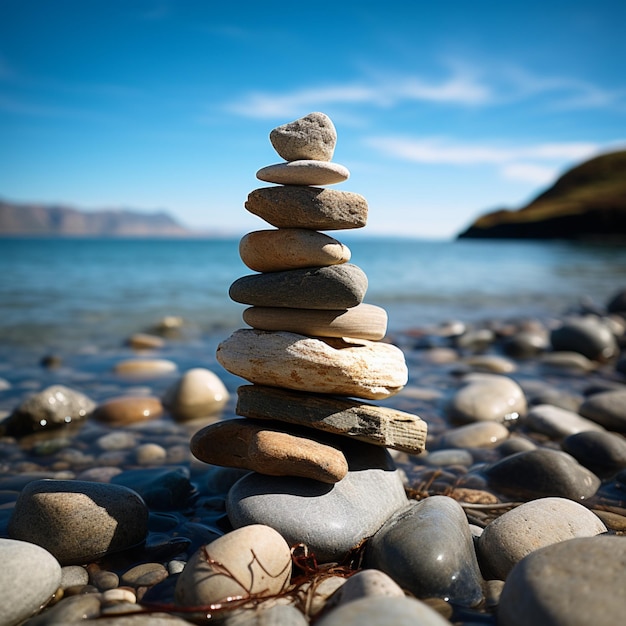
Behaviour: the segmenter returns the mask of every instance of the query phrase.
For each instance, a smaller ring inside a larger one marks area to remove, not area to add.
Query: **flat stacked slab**
[[[368,203],[360,194],[319,187],[348,180],[348,169],[331,161],[336,143],[336,131],[329,117],[316,112],[271,131],[270,141],[285,162],[261,168],[256,174],[259,179],[276,185],[252,190],[244,207],[276,228],[246,233],[239,245],[241,259],[254,273],[235,280],[228,291],[232,300],[249,306],[242,317],[251,328],[237,330],[218,346],[216,357],[223,368],[253,384],[239,387],[236,413],[244,418],[213,423],[195,434],[190,445],[194,455],[206,463],[248,469],[267,476],[292,476],[329,484],[341,482],[352,469],[343,453],[349,439],[418,455],[425,448],[426,424],[417,416],[359,401],[385,399],[400,391],[409,379],[402,350],[383,341],[387,327],[387,315],[383,308],[363,302],[368,286],[367,275],[351,261],[351,250],[338,240],[321,232],[364,227],[367,221]]]

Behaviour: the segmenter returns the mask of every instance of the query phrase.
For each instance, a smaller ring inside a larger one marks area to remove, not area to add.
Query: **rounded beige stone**
[[[283,185],[326,185],[340,183],[348,180],[350,173],[346,167],[336,163],[314,160],[298,160],[285,163],[273,164],[260,169],[256,174],[257,179],[267,182]]]
[[[288,544],[278,532],[271,527],[259,524],[253,524],[232,531],[198,550],[189,560],[178,579],[175,590],[175,598],[177,603],[184,606],[199,606],[223,602],[228,598],[238,597],[245,598],[253,594],[263,597],[275,595],[280,592],[288,585],[291,575],[291,553]]]
[[[175,419],[182,421],[215,415],[223,409],[229,398],[229,394],[222,380],[213,372],[204,368],[193,368],[184,373],[182,377],[166,390],[163,399],[163,403]]]
[[[250,269],[260,272],[268,272],[310,267],[334,265],[348,262],[352,256],[349,248],[332,237],[314,230],[295,228],[279,228],[281,229],[253,231],[247,234],[240,240],[239,251],[242,260]]]
[[[130,347],[136,350],[150,350],[159,349],[163,347],[165,343],[163,338],[161,337],[144,333],[136,333],[129,338],[128,343]]]
[[[278,307],[250,307],[243,312],[243,320],[252,327],[260,330],[275,331],[283,330],[309,336],[330,337],[348,337],[376,341],[380,340],[385,336],[387,328],[387,314],[385,310],[374,305],[362,303],[349,309],[341,310],[289,309]]]
[[[369,399],[382,399],[396,394],[408,381],[408,372],[403,353],[399,348],[390,344],[345,338],[329,338],[325,340],[282,331],[274,332],[251,329],[240,329],[219,345],[216,355],[221,365],[230,372],[254,383],[316,393],[327,393]]]
[[[111,425],[115,426],[146,421],[152,419],[159,417],[163,411],[163,407],[159,398],[149,396],[125,397],[124,396],[111,399],[98,406],[93,414],[94,418]]]

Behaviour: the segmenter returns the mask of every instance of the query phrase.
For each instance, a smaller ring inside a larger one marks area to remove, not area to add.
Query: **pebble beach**
[[[562,315],[442,319],[435,323],[387,327],[385,310],[363,302],[368,277],[350,260],[349,249],[326,235],[309,233],[364,225],[364,200],[349,192],[325,194],[324,222],[273,222],[284,217],[281,202],[310,203],[308,187],[345,181],[349,172],[331,161],[335,138],[323,118],[307,120],[324,131],[316,144],[300,125],[280,127],[274,146],[287,163],[264,167],[256,175],[280,186],[255,190],[246,207],[277,228],[269,239],[251,233],[242,239],[241,259],[259,273],[231,284],[230,299],[251,306],[242,317],[251,328],[199,333],[178,316],[146,321],[134,334],[111,339],[106,348],[10,355],[0,364],[0,624],[523,625],[619,624],[626,608],[626,289],[617,283],[601,302],[563,302]],[[281,249],[297,250],[323,269],[310,280],[301,259],[281,257]],[[284,246],[273,236],[285,229],[298,239]]]

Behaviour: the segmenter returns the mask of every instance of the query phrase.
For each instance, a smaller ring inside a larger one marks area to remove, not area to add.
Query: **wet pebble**
[[[401,587],[386,573],[378,569],[369,568],[361,570],[347,579],[343,585],[335,592],[328,602],[327,609],[346,604],[367,597],[404,597],[405,593]]]
[[[492,447],[497,445],[509,437],[509,430],[502,424],[495,422],[478,422],[447,430],[445,434],[438,440],[438,445],[442,447],[461,448],[473,448]]]
[[[126,431],[116,430],[98,438],[95,443],[101,450],[108,451],[128,450],[134,448],[137,444],[137,436],[133,433]]]
[[[578,317],[564,320],[561,326],[551,331],[550,340],[553,350],[558,351],[571,351],[579,353],[591,360],[605,361],[613,357],[617,352],[617,345],[612,332],[598,317]]]
[[[446,467],[450,465],[456,465],[469,466],[475,461],[472,455],[469,451],[462,449],[440,449],[442,450],[437,450],[421,457],[424,463],[430,466],[441,467]]]
[[[584,500],[594,495],[600,485],[600,478],[581,465],[571,456],[563,452],[545,448],[512,454],[487,467],[484,472],[491,486],[497,490],[517,496],[528,496],[532,498],[553,496],[568,498],[574,500]]]
[[[576,537],[594,536],[607,531],[604,524],[588,509],[574,501],[562,498],[549,497],[527,502],[503,514],[486,526],[478,543],[479,553],[486,568],[488,577],[505,580],[514,565],[527,555],[541,547]]]
[[[604,429],[596,423],[583,417],[576,413],[565,409],[547,404],[541,404],[531,408],[526,416],[523,420],[523,424],[533,431],[545,434],[553,438],[563,438],[569,435],[585,431],[600,431]]]
[[[157,418],[162,414],[163,408],[159,398],[148,396],[131,397],[129,396],[110,399],[97,407],[93,414],[94,418],[107,424],[113,426],[118,426],[135,423]]]
[[[67,566],[62,567],[62,577],[60,585],[63,588],[89,584],[89,576],[87,571],[84,567],[77,565]]]
[[[264,607],[262,603],[256,609],[248,610],[235,611],[231,614],[224,617],[224,621],[219,623],[222,626],[307,626],[309,622],[301,611],[290,605],[273,604],[271,607]]]
[[[391,517],[369,541],[366,554],[367,565],[385,572],[402,587],[408,590],[418,598],[438,597],[463,606],[475,606],[482,600],[481,577],[467,520],[462,508],[454,499],[444,496],[433,496],[416,503],[412,503]]]
[[[57,604],[28,622],[28,626],[47,626],[58,625],[58,626],[78,623],[82,624],[91,618],[96,618],[100,615],[101,609],[101,598],[99,594],[93,593],[82,594],[65,597]]]
[[[578,374],[584,374],[593,371],[596,367],[592,361],[582,354],[571,351],[556,351],[554,352],[548,352],[542,355],[539,360],[543,370],[549,373]]]
[[[165,511],[184,507],[193,490],[190,480],[189,470],[185,467],[146,468],[127,470],[113,477],[111,482],[116,485],[122,485],[137,492],[151,509],[159,511]]]
[[[571,435],[565,438],[561,444],[562,449],[574,457],[580,463],[593,471],[605,473],[618,470],[626,467],[626,438],[615,433],[587,431]]]
[[[580,408],[581,415],[603,426],[609,430],[626,433],[626,389],[622,390],[608,391],[592,395],[585,400]]]
[[[187,371],[167,389],[163,398],[163,403],[175,419],[183,421],[214,415],[223,409],[229,398],[229,394],[222,380],[213,372],[204,368],[194,368]]]
[[[144,443],[137,447],[135,454],[136,461],[138,465],[150,465],[163,463],[167,457],[167,450],[161,445],[154,443]]]
[[[168,574],[167,570],[161,563],[144,563],[134,567],[122,574],[121,579],[122,584],[134,587],[149,587],[158,584],[167,578]]]

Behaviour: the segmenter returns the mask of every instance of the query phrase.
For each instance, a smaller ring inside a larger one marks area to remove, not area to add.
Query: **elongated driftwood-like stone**
[[[339,435],[345,436],[376,445],[390,448],[413,454],[419,454],[424,450],[428,425],[418,416],[386,407],[380,407],[348,399],[292,391],[259,385],[244,385],[237,388],[238,400],[235,413],[249,418],[270,419],[309,427]]]
[[[350,174],[348,169],[340,164],[316,160],[297,160],[292,162],[274,164],[261,168],[255,176],[260,180],[283,185],[325,185],[334,184],[346,181]]]
[[[335,239],[317,231],[298,228],[253,231],[247,234],[240,240],[239,251],[242,260],[250,269],[260,272],[270,272],[339,264],[349,262],[351,254],[349,248]]]
[[[267,426],[248,419],[233,419],[210,424],[194,434],[189,445],[194,456],[204,462],[215,465],[247,469],[268,475],[306,477],[326,483],[336,483],[348,473],[348,465],[344,454],[338,449],[302,436],[288,433]]]
[[[408,378],[408,372],[403,353],[399,348],[390,344],[360,340],[329,338],[324,340],[287,332],[274,332],[251,329],[239,329],[217,347],[216,356],[221,365],[230,372],[254,383],[296,390],[371,399],[382,399],[393,395],[402,389]]]
[[[289,185],[259,188],[249,193],[245,208],[274,226],[280,228],[305,228],[319,230],[330,230],[360,228],[366,225],[368,208],[366,198],[353,192],[306,186]]]
[[[243,320],[252,327],[263,330],[276,331],[281,330],[298,333],[303,335],[325,337],[348,337],[376,341],[380,340],[385,336],[387,327],[387,314],[385,310],[377,306],[362,303],[352,308],[340,310],[291,309],[275,307],[253,307],[246,309],[243,313]]]
[[[242,277],[233,282],[229,291],[231,299],[240,303],[259,306],[333,310],[351,308],[361,303],[367,290],[368,282],[365,273],[356,265],[345,263],[340,265],[255,274]]]

